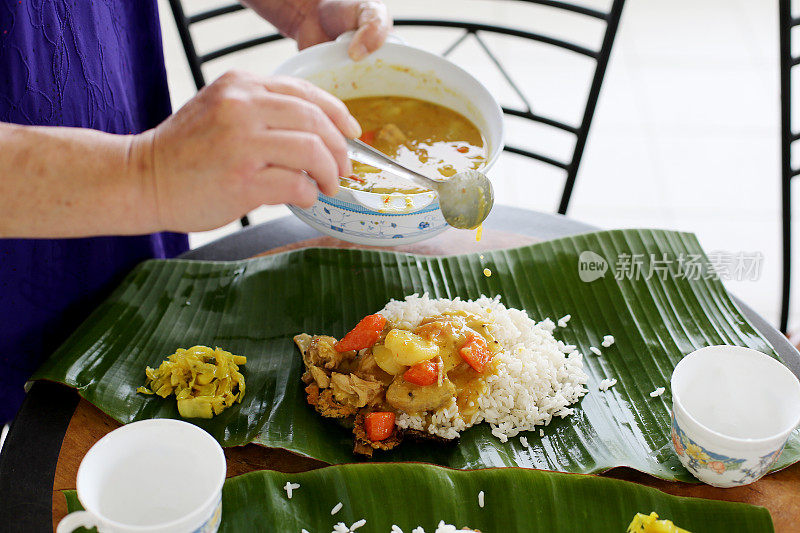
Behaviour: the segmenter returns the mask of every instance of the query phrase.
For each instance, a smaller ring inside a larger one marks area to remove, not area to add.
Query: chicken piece
[[[303,355],[303,360],[307,368],[313,366],[317,366],[328,369],[334,369],[344,360],[352,359],[356,356],[356,352],[352,351],[348,352],[337,352],[334,347],[338,340],[329,336],[312,336],[304,333],[295,336],[294,341],[301,351]]]
[[[452,382],[448,378],[443,379],[442,384],[420,386],[407,382],[398,376],[389,387],[386,393],[386,402],[394,408],[412,414],[435,410],[442,406],[455,396],[456,390]]]
[[[352,372],[362,379],[380,382],[382,385],[387,386],[392,382],[393,376],[381,369],[378,365],[372,351],[362,354],[355,359],[355,365]]]
[[[330,386],[335,398],[339,403],[353,406],[359,408],[363,407],[371,403],[380,396],[383,389],[382,384],[376,381],[366,380],[360,378],[354,374],[344,374],[333,372],[331,376]]]
[[[378,131],[376,135],[376,140],[381,143],[392,147],[396,150],[397,146],[406,142],[408,137],[401,131],[399,127],[392,123],[388,123],[382,127]]]
[[[361,412],[356,416],[353,429],[354,439],[354,453],[371,457],[374,449],[386,450],[390,450],[398,446],[403,441],[403,430],[396,427],[392,435],[385,439],[380,441],[373,441],[368,438],[366,433],[365,424],[366,412]]]
[[[326,372],[322,369],[316,366],[310,366],[309,369],[311,375],[314,381],[321,389],[327,389],[330,385],[330,378]]]
[[[302,333],[294,336],[293,339],[295,343],[300,350],[303,356],[309,348],[312,340],[312,336],[306,333]]]
[[[350,417],[356,414],[358,409],[351,405],[345,405],[338,402],[334,397],[333,392],[330,388],[321,390],[315,382],[306,387],[307,398],[307,402],[314,407],[317,412],[324,417],[331,418],[345,418]]]

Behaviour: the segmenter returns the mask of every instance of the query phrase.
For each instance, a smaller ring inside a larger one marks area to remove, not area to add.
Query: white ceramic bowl
[[[86,510],[70,513],[58,524],[57,533],[68,533],[80,527],[96,527],[102,533],[213,533],[217,531],[221,516],[221,493],[226,473],[226,461],[222,448],[212,436],[197,426],[180,420],[166,419],[151,419],[132,423],[114,430],[95,443],[83,459],[78,470],[76,483],[78,498]]]
[[[696,477],[705,483],[719,487],[731,487],[749,484],[763,476],[778,458],[790,434],[800,423],[800,382],[790,370],[774,358],[755,350],[734,346],[710,346],[692,352],[680,361],[672,374],[671,385],[673,399],[672,428],[673,445],[682,464]]]
[[[481,170],[486,172],[496,160],[503,148],[503,117],[501,108],[489,91],[469,73],[440,56],[403,44],[393,37],[380,49],[362,61],[354,62],[346,54],[351,35],[347,33],[335,41],[308,48],[280,65],[274,73],[304,78],[341,99],[387,95],[415,97],[453,109],[470,119],[481,131],[487,144],[487,159]],[[320,194],[317,202],[310,209],[290,208],[299,218],[322,233],[344,240],[364,245],[389,246],[414,243],[429,238],[446,229],[447,225],[441,213],[436,195],[430,193],[396,196],[386,205],[384,195],[341,188],[335,198]],[[411,197],[411,207],[407,205],[405,197]]]

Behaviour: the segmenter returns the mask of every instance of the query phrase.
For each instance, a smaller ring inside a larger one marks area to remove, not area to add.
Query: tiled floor
[[[773,322],[777,321],[780,283],[778,88],[776,2],[756,0],[628,0],[569,213],[573,217],[606,228],[631,227],[661,227],[696,232],[707,251],[760,252],[764,256],[759,280],[730,282],[729,288]],[[515,39],[488,39],[517,77],[536,109],[576,123],[589,63],[570,53],[554,53],[542,45],[522,46]],[[395,16],[458,17],[536,29],[549,35],[570,37],[596,48],[600,39],[599,26],[574,15],[553,15],[551,9],[538,6],[514,6],[512,2],[469,0],[388,0]],[[510,157],[503,158],[491,173],[500,203],[553,212],[563,183],[560,173]],[[161,0],[168,69],[175,106],[184,103],[194,91],[166,2]],[[267,25],[248,14],[236,14],[224,23],[205,24],[195,36],[207,47],[266,31]],[[256,49],[207,68],[211,79],[233,65],[267,74],[294,50],[287,42],[269,50]],[[491,64],[472,47],[452,56],[485,81],[503,103],[517,104],[517,98],[507,87],[495,82]],[[403,28],[399,33],[411,43],[441,51],[456,34],[447,31],[433,34]],[[565,147],[564,139],[542,137],[541,132],[512,129],[512,134],[524,137],[524,143],[557,153]],[[195,246],[235,230],[235,226],[191,236]],[[260,208],[253,217],[257,222],[286,214],[285,207]],[[216,3],[209,0],[190,2],[196,10]],[[800,297],[795,299],[795,324],[800,325]],[[609,2],[600,0],[583,3],[604,7]],[[800,264],[794,278],[800,281]]]

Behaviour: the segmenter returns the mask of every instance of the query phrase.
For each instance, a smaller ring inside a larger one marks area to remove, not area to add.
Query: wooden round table
[[[90,447],[119,424],[65,386],[51,383],[35,383],[12,426],[0,459],[0,525],[8,524],[13,531],[44,531],[54,527],[66,512],[66,503],[61,490],[74,489],[78,466]],[[421,254],[442,255],[519,246],[542,240],[591,231],[597,229],[568,218],[497,206],[485,224],[482,241],[475,243],[475,233],[450,230],[428,241],[392,249]],[[800,489],[800,462],[748,486],[730,489],[720,489],[705,485],[666,481],[623,467],[613,469],[600,475],[636,482],[654,487],[670,494],[749,503],[769,508],[777,532],[796,531],[800,518],[800,506],[796,504]],[[233,260],[313,246],[334,247],[357,247],[348,243],[320,235],[291,216],[247,229],[185,254],[187,259]],[[229,477],[260,469],[296,472],[322,467],[325,463],[280,450],[251,445],[225,449]],[[796,375],[800,375],[800,355],[783,336],[745,305],[737,301],[747,316],[775,347]]]

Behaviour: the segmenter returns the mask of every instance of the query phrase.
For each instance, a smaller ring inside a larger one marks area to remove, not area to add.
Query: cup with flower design
[[[777,460],[789,437],[800,423],[800,380],[777,359],[756,350],[735,346],[709,346],[690,353],[679,362],[672,375],[671,386],[673,403],[671,432],[673,445],[682,464],[700,481],[718,487],[731,487],[749,484],[761,478]]]

